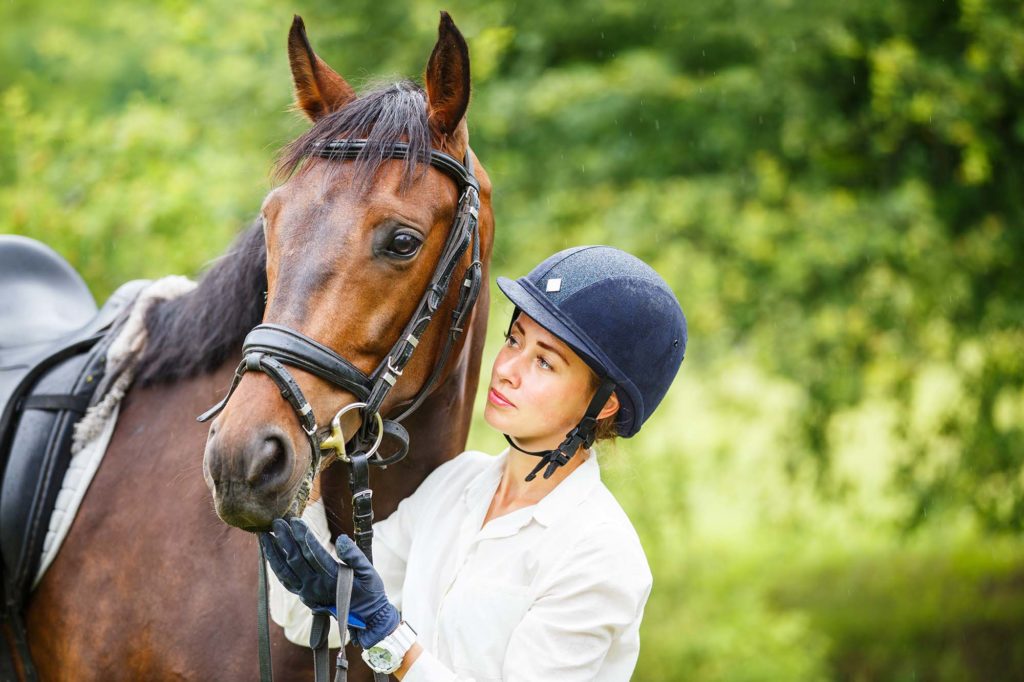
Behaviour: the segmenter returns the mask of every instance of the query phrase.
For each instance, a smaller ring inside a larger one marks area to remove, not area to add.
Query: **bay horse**
[[[106,454],[61,549],[30,600],[26,615],[29,643],[40,677],[45,680],[246,680],[257,678],[257,545],[255,536],[227,524],[258,530],[281,511],[310,456],[302,430],[276,385],[264,374],[248,372],[211,429],[195,417],[220,399],[231,381],[244,336],[261,321],[287,325],[326,345],[368,374],[399,335],[429,280],[460,199],[450,178],[424,162],[432,149],[473,163],[480,188],[479,232],[483,279],[486,283],[494,230],[490,180],[470,149],[465,116],[470,94],[468,46],[450,17],[442,12],[436,43],[426,66],[424,88],[401,81],[360,96],[311,49],[302,20],[296,15],[287,42],[297,105],[313,126],[281,152],[278,168],[284,181],[267,195],[258,218],[202,277],[195,291],[151,307],[146,319],[148,342]],[[386,517],[434,468],[464,449],[477,385],[488,310],[488,290],[485,285],[434,388],[405,424],[413,446],[408,458],[374,474],[374,507],[378,518]],[[461,282],[457,277],[381,411],[386,412],[416,394],[437,362]],[[288,643],[276,626],[271,637],[276,680],[309,680],[313,673],[309,650]],[[346,476],[335,467],[324,470],[318,480],[333,534],[347,531]],[[294,373],[321,424],[353,397],[306,372]],[[310,155],[316,143],[341,137],[367,139],[365,153],[352,162]],[[266,503],[263,509],[233,502],[226,490],[246,488]],[[409,145],[405,159],[376,153],[398,142]],[[359,656],[351,656],[353,679],[369,679]]]

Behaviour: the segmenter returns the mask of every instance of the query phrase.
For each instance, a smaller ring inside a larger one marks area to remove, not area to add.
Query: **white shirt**
[[[425,649],[404,678],[408,682],[511,680],[579,680],[622,681],[630,678],[639,653],[639,626],[653,580],[641,544],[627,516],[601,481],[595,452],[538,503],[482,523],[503,472],[507,451],[496,457],[470,450],[437,468],[389,518],[374,525],[374,560],[390,600],[398,607]]]

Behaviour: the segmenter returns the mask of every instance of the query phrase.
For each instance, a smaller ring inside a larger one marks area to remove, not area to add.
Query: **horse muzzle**
[[[249,531],[268,530],[273,519],[285,516],[303,480],[297,473],[295,450],[289,435],[271,424],[250,432],[239,439],[228,438],[226,433],[212,429],[205,451],[203,473],[214,500],[217,513],[225,523]]]

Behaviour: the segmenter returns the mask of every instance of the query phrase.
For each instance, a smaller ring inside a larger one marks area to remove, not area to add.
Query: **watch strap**
[[[416,631],[407,623],[403,620],[396,629],[378,643],[362,652],[362,658],[375,673],[375,679],[377,674],[391,674],[400,667],[405,655],[416,641]],[[371,652],[378,648],[383,649],[390,654],[394,664],[392,668],[384,670],[375,668],[371,660]]]
[[[384,645],[400,657],[404,656],[416,641],[416,632],[407,622],[402,621],[396,629],[379,643]]]

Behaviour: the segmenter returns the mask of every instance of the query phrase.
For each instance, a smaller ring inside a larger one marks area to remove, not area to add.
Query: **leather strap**
[[[461,186],[471,186],[478,190],[480,185],[473,174],[471,164],[461,164],[454,157],[436,150],[431,150],[428,158],[421,159],[443,171]],[[369,141],[362,139],[344,139],[318,143],[312,154],[324,158],[342,160],[356,160]],[[395,142],[387,149],[383,150],[383,157],[403,160],[409,157],[409,143]]]
[[[354,394],[361,401],[365,401],[371,390],[370,378],[344,358],[317,341],[285,326],[271,323],[264,323],[256,327],[246,336],[243,346],[243,354],[258,352],[272,355],[284,364],[302,369]]]
[[[21,665],[22,678],[23,682],[37,682],[39,677],[34,665],[27,639],[26,630],[21,614],[16,608],[8,608],[4,616],[10,636],[9,642],[11,642]]]
[[[309,641],[309,647],[313,650],[314,666],[314,682],[329,682],[329,657],[328,638],[330,627],[330,616],[322,613],[313,614],[312,626]]]
[[[369,485],[369,464],[367,454],[360,452],[350,454],[349,482],[352,495],[353,523],[353,540],[369,561],[372,565],[372,546],[373,528],[372,491]]]
[[[272,682],[273,677],[269,633],[268,584],[267,578],[266,559],[261,543],[256,543],[259,547],[259,571],[257,617],[258,647],[260,682]]]
[[[88,407],[91,396],[84,394],[35,394],[22,399],[20,407],[24,409],[30,409],[50,411],[69,411],[84,414]]]
[[[344,639],[344,635],[346,631],[353,583],[353,570],[343,563],[339,568],[336,590],[336,607],[339,625],[342,631],[342,645],[336,659],[336,667],[335,682],[346,682],[347,678],[348,664]]]

